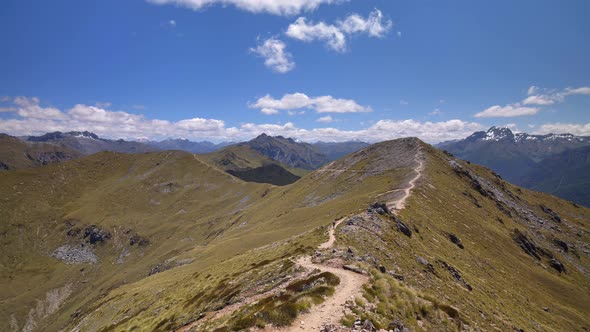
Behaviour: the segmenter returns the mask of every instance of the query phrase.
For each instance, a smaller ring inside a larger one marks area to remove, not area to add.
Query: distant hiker
[[[333,228],[337,227],[336,226],[336,221],[333,221]]]

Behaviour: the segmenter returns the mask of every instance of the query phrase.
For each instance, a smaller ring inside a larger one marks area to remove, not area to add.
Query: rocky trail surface
[[[345,307],[347,301],[354,301],[355,297],[362,297],[362,286],[369,281],[368,276],[360,274],[350,271],[321,264],[313,263],[310,256],[303,256],[297,260],[297,264],[305,269],[318,270],[331,273],[337,276],[340,280],[340,284],[335,287],[335,293],[324,302],[307,313],[300,316],[292,326],[280,329],[278,328],[264,329],[267,331],[283,331],[287,332],[302,331],[321,331],[323,327],[330,326],[339,326]],[[406,201],[422,175],[424,167],[424,160],[420,151],[419,151],[415,159],[417,164],[413,171],[417,174],[408,182],[408,187],[401,189],[396,189],[397,192],[403,190],[404,194],[398,199],[388,202],[387,206],[397,211],[404,209]],[[335,235],[335,230],[346,218],[342,218],[333,224],[329,232],[329,240],[319,245],[318,249],[323,250],[329,249],[333,247],[336,240]]]

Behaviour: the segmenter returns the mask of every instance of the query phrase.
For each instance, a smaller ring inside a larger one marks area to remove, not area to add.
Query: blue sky
[[[519,1],[313,0],[158,0],[52,1],[4,0],[0,6],[0,37],[4,46],[0,54],[0,131],[16,135],[36,134],[56,130],[90,130],[106,137],[129,139],[179,137],[217,141],[247,139],[263,132],[290,136],[310,141],[360,139],[372,141],[415,135],[431,142],[459,138],[492,125],[507,125],[521,131],[538,133],[563,132],[590,136],[590,26],[588,1]]]

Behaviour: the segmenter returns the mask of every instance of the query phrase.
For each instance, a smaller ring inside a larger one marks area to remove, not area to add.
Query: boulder
[[[464,249],[464,247],[460,239],[454,234],[450,233],[449,236],[449,240],[450,238],[451,242],[458,246],[459,248]]]
[[[103,242],[111,238],[111,233],[105,230],[99,228],[95,225],[91,225],[85,229],[84,236],[85,240],[87,238],[90,243],[91,244],[95,244],[99,242]]]

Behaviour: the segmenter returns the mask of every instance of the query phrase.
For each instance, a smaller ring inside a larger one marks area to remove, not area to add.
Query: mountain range
[[[455,158],[413,137],[374,144],[306,173],[295,183],[281,186],[243,181],[229,174],[205,157],[182,151],[160,151],[135,154],[104,152],[41,167],[0,173],[0,272],[0,331],[230,331],[286,328],[317,331],[388,330],[467,331],[490,330],[513,331],[582,331],[590,327],[590,209],[551,196],[512,185],[487,168]]]
[[[468,161],[486,166],[490,168],[511,182],[531,189],[543,191],[590,207],[590,201],[588,192],[590,173],[589,161],[590,155],[590,137],[576,136],[569,134],[530,135],[525,133],[514,133],[508,128],[492,127],[488,130],[474,133],[465,139],[441,143],[436,146]]]

